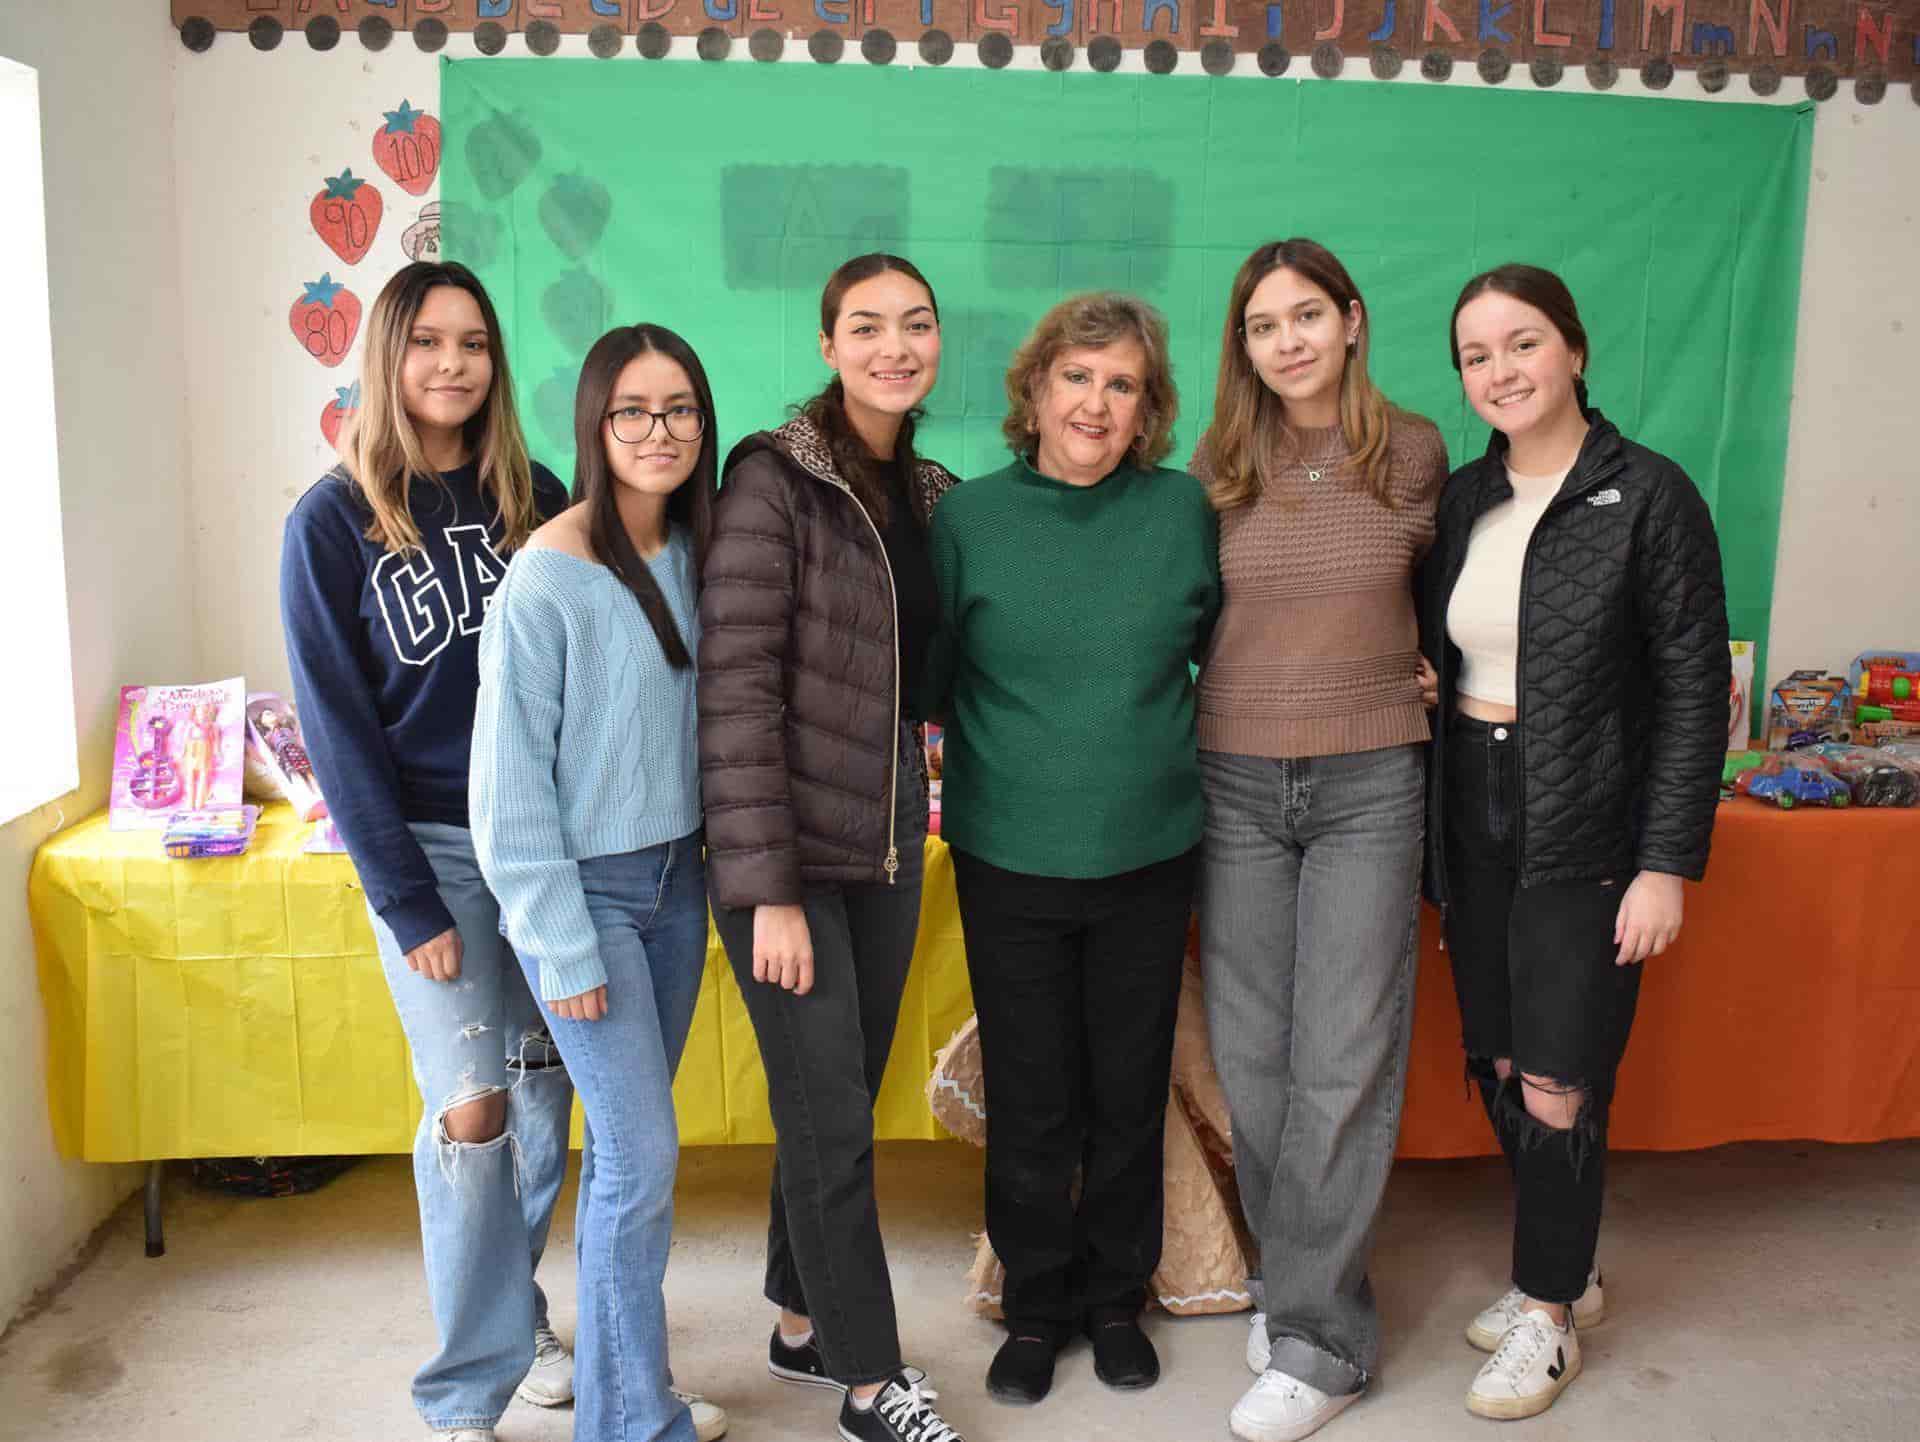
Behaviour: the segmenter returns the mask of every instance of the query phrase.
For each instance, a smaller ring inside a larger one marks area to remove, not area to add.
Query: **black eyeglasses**
[[[683,443],[696,441],[704,434],[705,414],[695,406],[678,406],[666,412],[653,412],[641,407],[626,406],[607,413],[615,437],[621,444],[636,445],[644,442],[653,434],[656,422],[664,424],[668,437]]]

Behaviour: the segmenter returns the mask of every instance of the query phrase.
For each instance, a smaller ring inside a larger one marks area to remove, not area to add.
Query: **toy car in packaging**
[[[1851,690],[1844,678],[1824,675],[1815,670],[1794,671],[1773,689],[1769,703],[1766,746],[1769,751],[1787,750],[1824,742],[1851,742],[1852,723]]]
[[[1843,807],[1851,803],[1851,793],[1846,783],[1838,777],[1815,755],[1773,752],[1757,767],[1742,773],[1735,783],[1736,792],[1764,800],[1771,800],[1783,810],[1801,805]]]
[[[1920,766],[1889,751],[1856,745],[1821,744],[1806,749],[1799,755],[1816,756],[1849,787],[1853,804],[1862,807],[1910,807],[1920,803]]]

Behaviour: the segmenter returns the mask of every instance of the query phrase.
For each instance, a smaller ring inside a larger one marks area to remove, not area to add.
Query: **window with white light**
[[[5,549],[0,555],[0,757],[0,824],[14,819],[79,785],[57,454],[38,82],[34,69],[0,57],[0,196],[6,196],[6,219],[0,229],[0,407],[0,504],[4,504]]]

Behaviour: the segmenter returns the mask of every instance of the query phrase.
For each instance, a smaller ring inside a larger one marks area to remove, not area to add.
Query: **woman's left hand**
[[[1419,684],[1423,705],[1429,709],[1436,709],[1438,702],[1438,689],[1439,683],[1437,673],[1425,656],[1421,654],[1418,658],[1416,677]]]
[[[1677,937],[1681,929],[1683,910],[1683,882],[1680,877],[1663,872],[1640,871],[1628,887],[1617,912],[1614,939],[1618,948],[1615,965],[1638,963],[1649,957],[1662,954]]]
[[[547,1003],[548,1007],[557,1016],[571,1020],[592,1022],[602,1019],[607,1013],[607,988],[604,984],[592,990],[572,997],[553,1000]]]

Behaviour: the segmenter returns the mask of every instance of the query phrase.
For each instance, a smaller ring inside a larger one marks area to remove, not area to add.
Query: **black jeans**
[[[1164,1197],[1163,1146],[1173,1037],[1185,943],[1197,875],[1197,850],[1121,875],[1087,880],[1016,874],[955,850],[958,898],[981,1043],[987,1116],[986,1215],[989,1238],[1005,1269],[1002,1306],[1010,1330],[1063,1340],[1082,1326],[1138,1314],[1161,1253]]]
[[[1443,805],[1446,849],[1447,939],[1469,1066],[1517,1187],[1512,1284],[1539,1301],[1569,1304],[1584,1292],[1597,1244],[1603,1199],[1607,1118],[1636,1007],[1642,966],[1615,966],[1614,921],[1629,876],[1532,886],[1519,885],[1519,727],[1455,715],[1449,721]],[[1549,1128],[1526,1111],[1524,1073],[1549,1080],[1543,1091],[1584,1092],[1584,1101],[1571,1129]],[[1511,1058],[1513,1075],[1502,1081],[1493,1067],[1496,1058]]]
[[[807,889],[803,900],[814,957],[814,983],[804,997],[753,978],[753,909],[714,906],[714,920],[752,1020],[768,1084],[768,1102],[776,1132],[764,1293],[775,1304],[811,1319],[827,1374],[848,1386],[880,1381],[896,1374],[902,1365],[895,1307],[873,1185],[873,1105],[886,1068],[917,935],[927,817],[919,775],[925,764],[905,730],[895,821],[900,867],[894,882]]]

